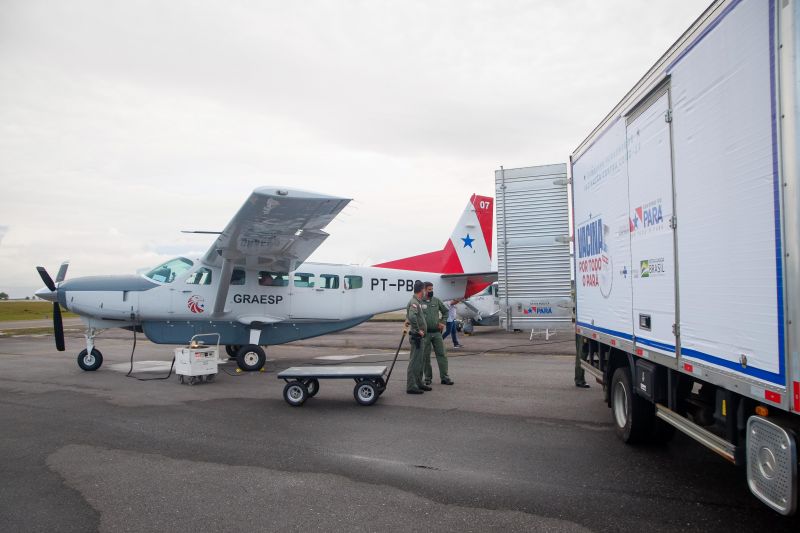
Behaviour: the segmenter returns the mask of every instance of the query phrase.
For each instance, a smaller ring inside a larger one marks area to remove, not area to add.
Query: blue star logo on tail
[[[473,243],[475,239],[471,238],[469,234],[467,234],[465,238],[461,238],[464,244],[463,245],[464,248],[468,247],[473,248],[472,243]]]

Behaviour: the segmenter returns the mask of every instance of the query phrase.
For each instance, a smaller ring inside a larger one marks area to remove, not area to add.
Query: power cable
[[[124,376],[136,379],[140,381],[165,380],[171,377],[175,362],[175,357],[173,356],[169,371],[167,375],[163,377],[159,377],[143,378],[133,375],[132,376],[133,366],[133,362],[134,353],[136,348],[137,340],[137,332],[135,324],[133,330],[133,344],[131,353],[130,358],[130,367],[128,373]]]

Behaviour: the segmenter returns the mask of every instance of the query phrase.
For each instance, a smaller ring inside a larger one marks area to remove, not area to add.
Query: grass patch
[[[53,310],[52,303],[44,301],[0,301],[0,322],[9,321],[37,320],[42,319],[51,319]],[[62,310],[62,317],[77,317],[78,315],[68,312]]]

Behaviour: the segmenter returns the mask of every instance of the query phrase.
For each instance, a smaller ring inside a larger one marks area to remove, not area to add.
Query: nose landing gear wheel
[[[77,360],[79,367],[85,371],[95,371],[103,364],[103,357],[100,351],[94,348],[93,348],[90,354],[85,348],[78,355]]]
[[[244,345],[238,350],[237,357],[237,364],[242,371],[257,371],[264,367],[266,356],[264,351],[260,346],[254,345]]]
[[[293,381],[286,384],[284,388],[283,395],[286,402],[290,405],[295,407],[300,406],[308,399],[309,393],[305,385],[299,381]]]

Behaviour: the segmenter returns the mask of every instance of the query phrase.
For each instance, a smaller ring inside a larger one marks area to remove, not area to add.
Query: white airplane
[[[468,334],[471,330],[472,326],[499,326],[499,304],[497,292],[497,283],[492,283],[480,292],[456,304],[457,319],[462,320],[463,328]]]
[[[62,264],[54,281],[43,267],[36,267],[46,286],[35,293],[41,298],[54,302],[54,333],[57,350],[65,351],[60,306],[79,315],[86,326],[86,348],[78,354],[78,365],[88,372],[99,369],[104,358],[93,342],[98,332],[108,328],[121,328],[143,332],[155,344],[185,344],[196,334],[219,333],[221,343],[243,371],[255,371],[263,367],[266,357],[262,346],[281,344],[351,328],[379,313],[405,308],[415,280],[433,281],[437,295],[443,299],[466,298],[481,291],[498,277],[491,269],[493,198],[473,194],[443,250],[367,267],[304,262],[329,234],[322,231],[351,200],[303,191],[261,186],[254,191],[201,259],[174,258],[141,275],[83,277],[64,281],[69,263]]]

